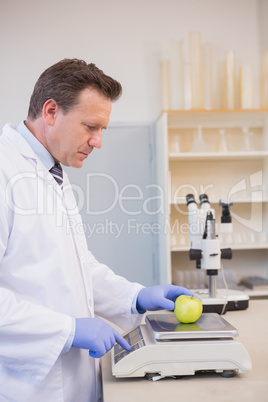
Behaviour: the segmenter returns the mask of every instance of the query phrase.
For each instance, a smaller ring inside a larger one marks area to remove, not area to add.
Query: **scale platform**
[[[214,313],[203,314],[194,324],[181,324],[172,312],[167,314],[147,314],[146,323],[142,324],[125,334],[124,338],[131,344],[131,351],[124,350],[120,345],[116,344],[111,353],[112,363],[112,372],[115,377],[143,377],[149,374],[156,374],[162,377],[194,375],[196,372],[213,371],[220,373],[244,373],[251,370],[251,360],[243,345],[234,339],[238,334],[237,330],[219,315]]]
[[[217,314],[215,313],[208,314],[202,314],[198,321],[192,324],[184,324],[179,322],[173,314],[151,314],[146,317],[147,326],[153,338],[158,341],[165,340],[171,341],[185,339],[199,339],[232,338],[238,335],[237,330],[229,323]]]

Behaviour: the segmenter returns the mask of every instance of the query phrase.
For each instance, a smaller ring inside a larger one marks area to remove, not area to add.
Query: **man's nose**
[[[95,132],[93,136],[89,141],[89,145],[93,147],[98,148],[98,149],[102,147],[102,132],[103,131],[99,130]]]

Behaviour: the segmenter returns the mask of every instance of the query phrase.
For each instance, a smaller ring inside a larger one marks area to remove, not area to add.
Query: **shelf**
[[[257,250],[264,249],[262,250],[268,249],[268,242],[264,242],[266,243],[250,244],[231,244],[233,245],[225,244],[221,244],[221,248],[230,248],[233,250]],[[190,244],[187,245],[183,246],[181,246],[171,247],[171,252],[188,252],[190,247]]]
[[[168,116],[168,128],[175,128],[179,127],[182,128],[202,126],[211,127],[241,127],[241,124],[245,125],[249,125],[252,127],[258,127],[263,125],[263,120],[268,118],[268,109],[255,109],[251,110],[200,110],[176,111],[170,110],[162,112]]]
[[[175,154],[176,153],[169,153],[169,161],[181,161],[186,160],[190,161],[193,160],[197,161],[204,160],[204,161],[211,160],[245,160],[264,159],[268,158],[268,151],[254,151],[250,152],[232,152],[224,153],[214,152],[192,153],[188,152]]]
[[[164,110],[163,113],[174,114],[182,115],[186,115],[187,120],[189,119],[189,115],[194,115],[199,117],[200,115],[205,114],[209,115],[210,117],[216,114],[226,114],[235,115],[240,114],[244,116],[246,114],[258,114],[256,115],[268,113],[268,109],[236,109],[232,110],[220,109],[214,109],[210,110],[204,109],[200,109],[178,110],[173,110],[169,109],[171,110]]]
[[[268,291],[267,289],[259,290],[255,290],[247,289],[247,288],[243,291],[251,298],[256,298],[261,297],[265,296],[263,297],[268,297]]]
[[[243,288],[241,291],[248,295],[250,298],[255,299],[253,298],[266,297],[264,298],[268,297],[268,291],[267,289],[257,290],[252,290],[247,288]],[[202,294],[208,294],[208,289],[206,288],[202,289],[199,289],[200,293],[202,290]],[[196,292],[196,289],[192,289],[193,292]],[[230,286],[229,289],[232,290],[232,286]]]
[[[234,198],[229,199],[228,201],[233,203],[234,204],[244,204],[251,203],[249,204],[256,203],[267,203],[268,201],[268,196],[264,196],[263,198],[258,199],[254,199],[254,200],[249,197],[233,199]],[[170,202],[169,203],[170,206],[182,205],[186,205],[186,196],[182,197],[175,202],[174,200]],[[211,205],[219,205],[220,198],[222,200],[226,200],[226,197],[221,197],[217,199],[211,198],[209,198],[209,201]]]

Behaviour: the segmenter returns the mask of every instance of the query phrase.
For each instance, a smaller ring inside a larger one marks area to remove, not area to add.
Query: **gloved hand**
[[[145,288],[141,289],[141,290],[138,294],[136,305],[137,310],[141,313],[145,313],[146,310],[154,311],[163,309],[172,310],[174,309],[174,303],[177,297],[181,295],[188,295],[192,296],[193,292],[183,287],[173,285],[165,284],[163,285],[159,285]]]
[[[102,356],[111,349],[117,341],[124,349],[128,350],[132,349],[128,343],[120,334],[104,321],[98,318],[76,318],[76,327],[75,334],[72,346],[76,348],[89,349],[89,355],[92,357],[98,358]]]

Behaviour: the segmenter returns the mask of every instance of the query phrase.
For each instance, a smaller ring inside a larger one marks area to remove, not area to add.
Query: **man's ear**
[[[59,107],[57,103],[53,99],[49,99],[44,103],[43,108],[43,117],[47,125],[52,126],[53,126],[57,115],[59,110]]]

